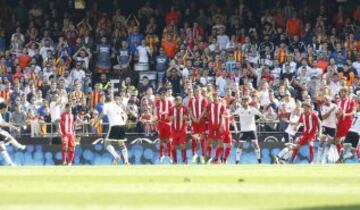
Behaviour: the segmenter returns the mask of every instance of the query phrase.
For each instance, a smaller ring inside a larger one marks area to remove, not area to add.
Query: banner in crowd
[[[27,149],[24,151],[15,150],[12,146],[7,146],[10,156],[17,165],[61,165],[61,147],[59,139],[54,138],[51,142],[50,139],[40,138],[36,139],[32,138],[27,139],[19,139],[20,142],[27,144]],[[144,137],[143,135],[129,135],[127,143],[129,158],[131,164],[139,165],[140,164],[169,164],[169,160],[165,159],[164,163],[159,163],[159,143],[157,138]],[[74,165],[111,165],[113,160],[112,156],[108,152],[104,147],[102,138],[90,137],[83,137],[76,147]],[[259,135],[262,157],[262,162],[268,164],[272,163],[272,156],[277,155],[284,146],[283,135],[279,133],[260,133]],[[254,151],[250,142],[246,142],[244,145],[244,149],[241,158],[241,163],[246,164],[253,164],[257,163]],[[302,163],[308,163],[308,158],[309,152],[307,146],[303,146],[300,150],[297,162]],[[232,165],[235,161],[235,144],[234,144],[228,161]],[[192,153],[190,143],[187,150],[188,163],[191,164]],[[0,156],[0,165],[4,165],[4,163]],[[113,145],[116,147],[117,143],[113,141]],[[182,157],[179,150],[178,157]],[[117,148],[117,152],[121,154],[118,147]]]

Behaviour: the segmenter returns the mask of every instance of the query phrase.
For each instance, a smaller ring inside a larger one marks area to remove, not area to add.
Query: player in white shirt
[[[345,138],[342,149],[341,149],[339,161],[337,162],[343,162],[344,160],[345,159],[352,158],[353,156],[357,151],[359,146],[360,132],[360,105],[357,105],[357,111],[353,118],[352,124],[350,129]],[[350,146],[351,150],[350,151],[351,153],[349,157],[345,158],[345,154],[347,150]]]
[[[283,164],[288,162],[291,157],[296,144],[294,143],[294,139],[300,127],[301,126],[296,126],[299,120],[302,113],[301,103],[297,101],[296,106],[296,107],[291,113],[289,121],[289,124],[286,129],[285,132],[288,136],[288,141],[289,142],[285,143],[285,147],[275,156],[273,162],[276,164]]]
[[[55,131],[58,131],[58,123],[60,119],[61,114],[63,110],[65,102],[60,96],[56,94],[52,96],[52,101],[51,101],[49,106],[50,112],[51,122],[55,127]]]
[[[322,135],[321,133],[318,149],[316,162],[319,163],[326,163],[327,159],[328,152],[330,147],[330,143],[334,140],[336,132],[337,116],[337,105],[331,102],[331,96],[327,95],[325,96],[324,97],[324,103],[320,108],[321,117],[322,121]]]
[[[126,129],[125,125],[128,118],[125,107],[123,106],[122,101],[120,96],[115,96],[115,100],[111,99],[110,102],[104,104],[103,112],[101,114],[98,119],[102,119],[106,115],[108,118],[109,124],[109,128],[108,133],[104,141],[106,148],[114,158],[114,164],[118,163],[121,159],[119,154],[115,151],[114,147],[110,142],[118,142],[124,160],[124,164],[129,165],[127,148],[125,144],[126,140]]]
[[[262,115],[258,109],[249,106],[249,97],[243,97],[242,102],[242,107],[241,107],[236,110],[234,114],[238,116],[239,116],[240,124],[240,140],[236,149],[236,163],[239,164],[243,147],[243,141],[247,141],[250,140],[253,144],[258,162],[259,163],[261,163],[261,153],[256,132],[256,121],[255,117],[257,116],[262,117]]]
[[[7,165],[13,166],[15,165],[12,161],[8,153],[6,148],[6,144],[10,144],[16,148],[21,150],[25,150],[26,148],[26,146],[21,144],[13,137],[6,131],[0,128],[0,154],[5,161]],[[3,119],[1,114],[2,114],[6,112],[8,107],[6,106],[8,105],[3,102],[1,102],[0,105],[0,127],[6,127],[11,128],[18,131],[20,130],[19,128],[7,122]]]

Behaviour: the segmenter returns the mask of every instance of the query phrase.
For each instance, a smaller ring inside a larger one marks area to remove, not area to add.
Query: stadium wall
[[[27,149],[24,151],[19,151],[10,146],[7,147],[10,155],[15,163],[18,165],[61,165],[61,147],[59,139],[39,138],[23,138],[18,140],[22,143],[27,144]],[[76,148],[74,165],[111,165],[113,159],[112,157],[103,146],[101,138],[93,137],[82,137]],[[130,135],[127,142],[130,164],[140,165],[138,164],[159,164],[159,146],[157,138],[146,138],[142,135]],[[259,136],[263,163],[270,164],[272,155],[276,155],[284,147],[284,143],[282,142],[283,134],[277,133],[266,134],[262,132]],[[252,146],[248,141],[244,146],[244,150],[241,159],[241,163],[248,164],[254,164],[257,162],[255,153],[253,151]],[[308,147],[304,146],[300,150],[297,160],[298,163],[308,163]],[[229,160],[230,164],[234,163],[235,157],[235,147],[233,146]],[[192,155],[190,145],[188,145],[187,154],[190,163]],[[0,156],[0,166],[5,164]],[[355,160],[347,160],[347,162],[355,162]],[[164,163],[165,164],[170,163],[166,159]],[[178,157],[180,157],[181,153],[178,153]],[[115,141],[113,144],[116,145]],[[117,151],[121,154],[119,150]]]

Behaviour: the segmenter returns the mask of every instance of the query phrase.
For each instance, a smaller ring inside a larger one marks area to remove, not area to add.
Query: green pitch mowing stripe
[[[360,209],[360,165],[249,165],[233,166],[213,165],[211,166],[173,166],[85,167],[0,167],[0,209],[9,210],[15,209],[36,210],[41,209],[68,210],[87,209],[91,210],[100,209],[210,209],[307,209],[315,210],[324,209]]]

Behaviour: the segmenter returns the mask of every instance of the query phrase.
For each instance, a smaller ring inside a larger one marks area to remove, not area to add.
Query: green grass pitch
[[[169,209],[305,209],[313,210],[326,209],[360,209],[360,165],[353,164],[349,165],[249,165],[173,166],[110,166],[102,167],[98,166],[62,167],[0,167],[0,210],[7,210],[17,209],[26,210],[37,210],[41,209],[64,210],[87,209],[91,210],[104,209],[154,209],[158,210]]]

